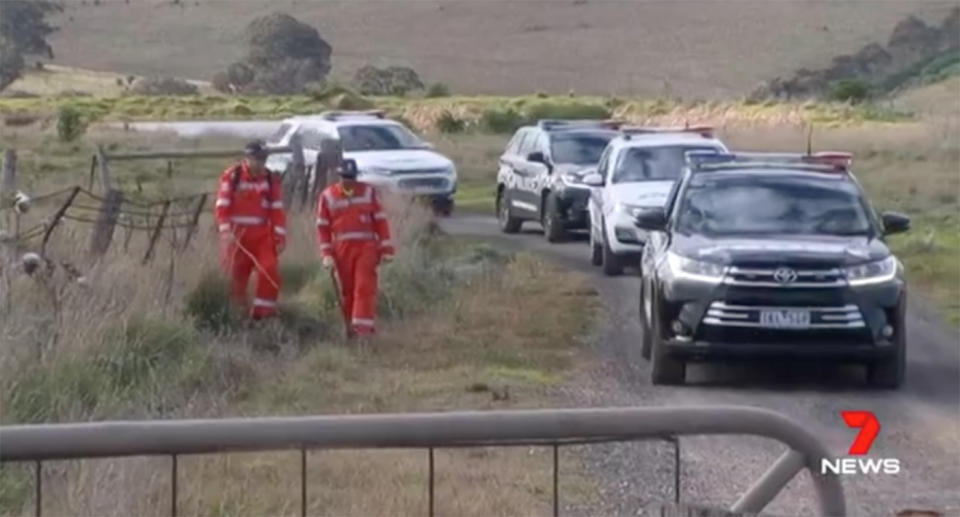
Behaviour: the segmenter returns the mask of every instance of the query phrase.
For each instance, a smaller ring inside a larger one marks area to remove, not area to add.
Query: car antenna
[[[813,128],[814,126],[812,122],[808,125],[807,140],[807,145],[806,154],[811,157],[812,154],[812,142]]]

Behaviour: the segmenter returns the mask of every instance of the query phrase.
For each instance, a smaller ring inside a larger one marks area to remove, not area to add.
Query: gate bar
[[[802,456],[801,464],[808,468],[817,494],[821,513],[841,517],[847,512],[839,475],[819,473],[820,459],[832,457],[817,437],[794,420],[770,410],[741,406],[682,406],[658,408],[607,408],[507,411],[463,411],[432,413],[383,414],[190,420],[126,421],[5,426],[0,428],[0,461],[20,461],[170,454],[195,454],[237,451],[255,451],[306,448],[345,449],[370,448],[424,448],[504,445],[508,443],[532,445],[578,440],[628,441],[667,435],[751,435],[772,438],[782,442]],[[740,499],[748,502],[768,500],[768,489],[797,463],[797,458],[783,458]]]

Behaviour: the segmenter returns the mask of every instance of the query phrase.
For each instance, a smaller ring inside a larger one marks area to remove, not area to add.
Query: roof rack
[[[350,118],[370,118],[385,119],[385,111],[381,110],[355,110],[353,111],[326,111],[321,113],[320,117],[332,121]]]
[[[686,125],[681,127],[659,127],[631,126],[621,127],[620,130],[626,139],[630,139],[633,135],[658,134],[681,133],[691,133],[698,134],[704,138],[713,138],[715,135],[715,127],[707,125]]]
[[[700,151],[692,151],[685,154],[686,162],[694,170],[705,170],[713,168],[729,168],[739,165],[762,166],[793,167],[809,169],[814,168],[825,171],[844,172],[848,171],[852,163],[852,154],[847,152],[831,151],[808,154],[796,153],[715,153]]]
[[[541,129],[548,131],[553,130],[592,128],[611,129],[619,129],[624,122],[615,120],[599,120],[577,119],[542,119],[537,121],[537,126]]]

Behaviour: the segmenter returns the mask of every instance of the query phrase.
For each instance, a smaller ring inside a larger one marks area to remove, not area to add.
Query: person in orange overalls
[[[341,288],[341,307],[346,325],[348,338],[359,336],[368,337],[374,334],[378,284],[378,267],[382,260],[391,260],[395,249],[390,239],[390,229],[377,192],[372,185],[357,181],[357,166],[353,160],[345,160],[340,168],[340,181],[326,188],[319,196],[316,220],[320,253],[324,267],[331,269],[337,277]]]
[[[231,298],[246,311],[249,307],[247,292],[250,276],[255,270],[257,279],[255,296],[250,314],[253,319],[261,319],[275,316],[281,283],[278,271],[278,257],[285,245],[286,235],[286,217],[283,205],[280,181],[264,166],[269,153],[261,142],[255,141],[246,145],[243,160],[222,172],[215,208],[215,215],[221,242],[221,264],[231,280]]]

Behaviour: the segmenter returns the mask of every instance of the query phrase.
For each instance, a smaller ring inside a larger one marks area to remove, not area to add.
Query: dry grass
[[[245,53],[241,37],[243,27],[257,16],[282,10],[316,27],[333,46],[334,75],[346,79],[363,64],[413,66],[427,82],[440,81],[449,84],[454,92],[518,94],[536,91],[610,93],[677,94],[688,98],[741,95],[763,80],[804,67],[826,66],[836,54],[853,53],[869,42],[885,42],[897,21],[912,13],[938,24],[955,1],[909,0],[890,2],[770,2],[765,0],[660,2],[576,1],[472,2],[441,0],[410,2],[365,1],[306,2],[295,0],[233,2],[227,10],[222,2],[184,1],[177,6],[166,0],[146,0],[133,2],[103,1],[100,6],[73,1],[55,22],[61,28],[52,41],[59,63],[98,70],[144,74],[167,74],[204,79]]]
[[[74,264],[90,281],[84,288],[60,270],[47,284],[58,287],[55,298],[19,270],[13,278],[13,308],[0,313],[0,421],[6,423],[125,418],[164,418],[548,406],[578,352],[575,337],[583,334],[594,311],[582,279],[526,257],[513,259],[473,243],[432,235],[430,213],[397,198],[387,200],[400,250],[396,261],[382,269],[384,327],[373,351],[358,351],[334,345],[339,326],[329,279],[318,271],[310,214],[292,218],[290,245],[281,260],[290,286],[283,295],[284,324],[257,331],[228,326],[217,332],[198,327],[185,312],[185,298],[216,270],[215,238],[208,215],[192,245],[170,267],[171,249],[165,243],[151,264],[140,264],[147,236],[136,233],[123,254],[124,231],[118,229],[113,250],[101,260],[88,259],[89,227],[71,221],[56,230],[48,256]],[[540,449],[441,451],[437,457],[437,501],[440,514],[548,514],[550,454]],[[384,451],[364,453],[311,453],[311,509],[348,516],[423,512],[426,503],[425,452]],[[295,453],[265,453],[180,458],[181,514],[247,515],[290,514],[298,512],[298,462]],[[44,514],[145,515],[168,513],[169,460],[145,458],[47,463],[44,468]],[[68,184],[88,157],[70,145],[54,143],[48,133],[4,133],[21,151],[21,181],[37,194]],[[0,514],[31,513],[31,475],[27,468],[9,467],[0,472]],[[164,186],[166,179],[146,183],[144,197],[167,192],[207,188],[223,164],[194,164]],[[576,461],[566,458],[562,490],[567,500],[584,501],[589,485]],[[91,140],[133,149],[149,145],[140,136],[94,133],[78,149],[87,149]],[[36,204],[20,223],[26,228],[49,213],[63,197]],[[520,318],[531,299],[551,300],[539,319],[530,321]],[[123,182],[141,171],[125,163],[113,170]],[[159,137],[157,147],[184,145],[175,139]],[[282,343],[276,354],[263,351],[262,344]],[[327,330],[301,335],[303,324]]]

